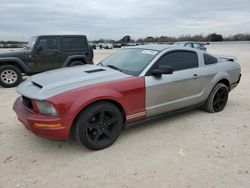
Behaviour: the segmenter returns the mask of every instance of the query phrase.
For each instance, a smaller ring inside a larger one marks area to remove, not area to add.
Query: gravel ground
[[[81,147],[77,143],[68,141],[51,141],[37,137],[26,130],[17,119],[12,109],[12,105],[17,95],[14,88],[8,89],[0,88],[0,188],[27,187],[115,187],[165,187],[250,187],[250,69],[250,45],[210,45],[207,50],[213,53],[233,55],[237,57],[242,67],[242,80],[239,86],[231,92],[227,106],[223,112],[215,114],[210,114],[198,109],[182,113],[136,127],[128,128],[112,146],[104,150],[93,152]],[[102,59],[115,50],[95,50],[95,62]]]

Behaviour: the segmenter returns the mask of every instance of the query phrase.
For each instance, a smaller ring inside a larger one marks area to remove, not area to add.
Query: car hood
[[[110,81],[127,78],[131,76],[122,73],[118,71],[105,67],[93,65],[83,65],[81,66],[69,67],[55,70],[42,73],[32,76],[22,83],[17,87],[17,92],[22,95],[34,99],[43,100],[61,93],[77,88]]]
[[[17,49],[11,50],[9,49],[3,52],[0,52],[0,58],[15,57],[19,57],[27,54],[28,52],[28,50],[22,49]]]

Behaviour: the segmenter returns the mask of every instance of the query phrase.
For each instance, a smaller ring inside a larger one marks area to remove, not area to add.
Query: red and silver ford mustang
[[[225,56],[214,56],[206,52],[194,49],[179,46],[157,45],[147,45],[121,49],[97,65],[90,65],[78,66],[70,68],[64,68],[39,74],[31,77],[18,86],[17,91],[21,96],[14,102],[14,109],[18,118],[29,130],[37,135],[51,139],[66,140],[73,132],[79,142],[88,148],[96,150],[105,148],[111,145],[118,137],[123,129],[127,124],[157,117],[170,112],[194,106],[202,106],[209,112],[219,112],[223,110],[228,100],[228,93],[239,83],[241,75],[240,65],[236,62],[236,58]]]

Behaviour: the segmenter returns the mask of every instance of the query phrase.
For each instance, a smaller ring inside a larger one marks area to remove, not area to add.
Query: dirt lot
[[[39,138],[29,132],[18,122],[11,106],[17,96],[15,88],[9,89],[0,88],[0,188],[27,187],[112,187],[218,187],[250,187],[250,181],[250,64],[250,45],[213,45],[207,47],[210,52],[233,55],[237,56],[242,68],[243,77],[239,86],[230,95],[227,107],[223,112],[216,114],[210,114],[198,109],[168,117],[162,120],[144,124],[138,127],[130,128],[123,132],[114,145],[104,150],[95,152],[85,149],[73,142],[57,142]],[[113,50],[96,50],[95,61],[99,60],[110,54]]]

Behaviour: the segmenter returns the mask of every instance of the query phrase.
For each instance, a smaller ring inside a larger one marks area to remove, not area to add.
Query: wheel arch
[[[23,73],[27,74],[31,71],[29,69],[20,59],[16,58],[3,58],[5,59],[0,59],[0,67],[6,65],[11,65],[16,67]]]
[[[230,83],[228,79],[224,78],[220,80],[215,84],[221,83],[225,84],[228,88],[230,91]]]
[[[63,64],[63,67],[68,67],[69,66],[71,62],[76,61],[81,61],[85,64],[87,64],[88,61],[86,56],[84,55],[75,55],[73,56],[69,56],[65,61]]]
[[[94,101],[89,102],[87,105],[85,105],[74,115],[72,123],[70,129],[70,136],[72,137],[76,136],[74,135],[75,133],[76,123],[77,119],[81,113],[83,111],[90,106],[97,103],[102,102],[109,102],[117,107],[120,111],[122,115],[124,124],[124,128],[125,128],[126,116],[125,110],[122,104],[116,100],[107,98],[108,99],[98,99]]]
[[[211,87],[212,85],[211,89],[215,87],[214,86],[218,83],[223,83],[230,88],[231,83],[230,79],[230,75],[225,71],[223,71],[218,73],[217,73],[211,81]]]
[[[209,96],[209,95],[214,87],[219,83],[223,83],[227,86],[228,86],[230,92],[230,84],[231,86],[230,78],[229,74],[227,72],[223,71],[224,72],[220,72],[215,75],[210,81],[203,94],[203,100],[206,101]]]

